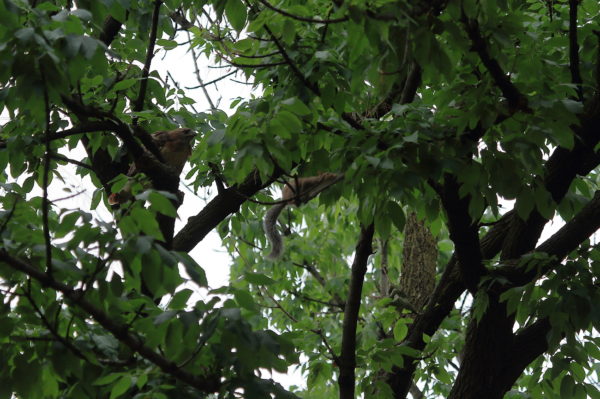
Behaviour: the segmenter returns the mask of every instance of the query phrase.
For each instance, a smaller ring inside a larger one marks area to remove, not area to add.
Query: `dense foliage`
[[[287,398],[420,397],[481,398],[598,398],[600,299],[600,251],[592,237],[600,224],[598,177],[600,129],[600,7],[597,0],[304,0],[48,0],[0,0],[0,261],[0,398],[199,398],[204,397]],[[199,84],[209,63],[222,66],[222,80],[208,82],[211,90],[230,79],[256,87],[253,97],[236,99],[233,110],[219,108],[206,92],[210,110],[198,110],[190,93],[166,72],[156,68],[153,58],[181,49],[194,51]],[[323,172],[343,173],[345,178],[302,207],[286,209],[280,218],[286,247],[282,259],[269,262],[262,224],[264,213],[278,197],[277,183]],[[179,194],[179,179],[165,163],[148,133],[180,126],[190,127],[199,133],[183,179],[196,193],[211,193],[211,200],[175,232],[175,219],[191,193]],[[218,231],[231,257],[231,284],[208,292],[204,269],[211,263],[188,254],[212,231]],[[75,172],[95,187],[88,209],[74,208],[60,191],[69,184],[67,171]],[[111,209],[106,197],[123,188],[132,161],[142,173],[132,187],[136,200]],[[405,278],[414,251],[437,262],[434,275]],[[271,379],[271,371],[285,373],[299,366],[297,387],[284,387]],[[435,240],[432,247],[408,236],[410,230]],[[426,301],[418,305],[409,292],[417,292]],[[103,208],[112,212],[109,220],[98,215]]]

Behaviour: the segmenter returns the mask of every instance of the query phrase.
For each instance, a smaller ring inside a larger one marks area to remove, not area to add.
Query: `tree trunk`
[[[514,382],[513,376],[518,377],[522,371],[520,362],[510,360],[520,355],[514,353],[513,318],[507,316],[505,304],[499,302],[499,297],[490,295],[488,307],[479,322],[474,316],[468,326],[463,359],[458,375],[448,398],[453,399],[502,399],[504,395],[511,387]],[[521,369],[517,373],[515,368]]]

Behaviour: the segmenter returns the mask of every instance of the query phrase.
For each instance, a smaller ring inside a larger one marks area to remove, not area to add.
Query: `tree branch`
[[[281,170],[276,170],[266,183],[261,181],[258,172],[253,172],[248,175],[243,183],[228,188],[218,195],[212,200],[196,215],[189,218],[187,224],[178,232],[173,241],[173,250],[189,252],[213,229],[223,220],[229,215],[237,212],[246,199],[252,196],[257,192],[270,184],[283,174]]]
[[[374,225],[372,222],[369,226],[361,228],[360,237],[356,247],[354,260],[352,266],[351,276],[348,296],[345,307],[343,325],[341,351],[339,362],[340,372],[338,382],[340,393],[340,399],[355,399],[355,393],[356,344],[356,336],[357,324],[360,306],[365,273],[366,273],[368,259],[372,252],[372,241],[374,233]]]
[[[91,171],[95,170],[89,165],[83,162],[78,161],[64,156],[60,154],[54,153],[52,155],[51,153],[51,158],[55,159],[55,160],[67,162],[78,166]]]
[[[152,23],[146,56],[146,59],[142,70],[142,74],[139,93],[137,99],[133,102],[132,109],[135,112],[139,112],[143,110],[144,106],[144,101],[147,88],[149,72],[153,56],[154,56],[154,49],[157,36],[158,23],[162,1],[158,0],[155,0],[152,18]],[[134,118],[133,125],[137,124],[137,118]]]
[[[200,84],[200,85],[188,87],[186,86],[185,88],[190,90],[195,89],[206,87],[217,82],[237,73],[239,71],[234,70],[218,78],[212,80],[208,82]]]
[[[274,6],[265,0],[257,0],[267,8],[282,15],[286,16],[299,21],[313,23],[317,23],[326,24],[344,22],[350,19],[346,16],[332,19],[319,19],[303,17],[298,15],[293,14],[281,9]]]
[[[108,121],[86,121],[71,128],[56,132],[46,135],[46,139],[51,141],[66,138],[78,134],[95,132],[111,130],[114,126],[112,122]]]
[[[469,205],[470,195],[460,198],[459,191],[460,186],[455,177],[450,175],[446,175],[443,188],[440,197],[448,219],[448,228],[450,236],[455,245],[455,253],[457,257],[461,276],[466,286],[471,293],[475,293],[478,287],[479,281],[486,271],[482,261],[481,250],[478,233],[478,226],[477,221],[471,219],[469,212]]]
[[[531,325],[518,331],[515,337],[514,344],[514,349],[509,357],[520,365],[514,369],[519,370],[519,374],[515,376],[515,380],[520,374],[520,370],[522,370],[536,358],[548,349],[548,342],[546,336],[551,328],[550,321],[546,318],[542,318]]]
[[[497,269],[494,272],[507,278],[511,282],[507,285],[503,286],[503,290],[516,286],[520,286],[529,283],[539,276],[545,275],[553,269],[561,264],[560,262],[571,252],[577,248],[582,242],[586,240],[600,228],[600,190],[595,193],[593,198],[582,208],[580,212],[554,234],[536,248],[534,252],[546,253],[549,257],[555,257],[555,260],[543,265],[541,268],[534,268],[527,270],[519,266],[518,260],[513,260],[507,261],[507,265]]]
[[[91,363],[87,356],[82,353],[67,337],[60,335],[56,327],[52,325],[44,313],[36,303],[32,295],[31,294],[30,290],[25,290],[23,295],[28,301],[43,324],[57,342],[59,342],[72,352],[76,356],[83,360],[83,361],[87,363]],[[37,338],[35,337],[27,337],[30,338]]]
[[[196,78],[199,83],[199,87],[201,87],[204,94],[210,106],[211,110],[215,110],[216,109],[215,105],[212,100],[202,80],[199,69],[198,64],[198,59],[195,51],[193,46],[190,46],[190,49],[193,61],[194,71]],[[191,36],[188,31],[188,39],[191,40]]]
[[[578,28],[577,25],[577,17],[579,0],[569,0],[569,66],[571,74],[571,81],[575,84],[579,101],[583,102],[583,98],[582,79],[580,71],[579,50],[577,35]]]
[[[217,391],[221,385],[220,378],[215,376],[203,377],[191,374],[177,367],[177,365],[146,346],[141,338],[130,333],[127,325],[116,322],[114,317],[97,308],[81,296],[79,292],[60,282],[33,266],[9,255],[6,250],[0,248],[0,261],[4,262],[16,270],[24,273],[44,285],[62,293],[64,297],[71,301],[95,319],[99,324],[113,335],[116,339],[147,360],[154,364],[167,374],[203,392],[211,393]]]
[[[468,36],[472,43],[472,50],[477,53],[503,95],[508,101],[510,113],[518,111],[530,113],[533,111],[528,107],[527,98],[516,88],[507,75],[502,69],[497,60],[491,57],[488,51],[487,44],[481,34],[477,20],[469,20],[463,12],[462,17],[462,21]]]
[[[102,31],[99,36],[99,40],[101,40],[108,48],[112,42],[115,38],[122,27],[122,23],[118,21],[109,14],[105,19]]]
[[[600,163],[600,155],[594,153],[593,149],[600,139],[597,134],[597,127],[600,123],[600,115],[595,114],[582,117],[582,126],[578,128],[576,134],[579,139],[571,151],[560,147],[556,149],[546,163],[544,170],[544,185],[557,203],[563,198],[576,175],[586,175]],[[456,267],[457,256],[453,256],[446,266],[445,270],[436,288],[423,313],[416,316],[415,320],[411,326],[405,343],[416,350],[424,349],[423,335],[432,336],[452,309],[455,302],[465,290],[464,284]],[[531,235],[521,235],[513,233],[513,226],[515,222],[521,220],[513,209],[504,215],[488,232],[481,240],[482,259],[490,259],[497,255],[503,249],[503,245],[507,238],[516,235],[515,244],[522,253],[527,252],[526,248],[532,249],[544,225],[538,218],[528,220],[529,228]],[[404,398],[408,391],[417,362],[406,362],[403,368],[394,367],[392,373],[388,374],[387,382],[391,386],[396,398]]]
[[[320,92],[318,86],[308,81],[304,75],[298,68],[293,61],[285,49],[282,44],[275,35],[266,24],[263,27],[271,38],[284,59],[286,64],[290,67],[293,73],[302,83],[305,87],[312,91],[315,95],[319,96]]]
[[[43,164],[42,189],[43,189],[42,204],[42,223],[45,245],[46,271],[50,277],[52,274],[52,247],[49,226],[49,220],[48,216],[50,204],[48,197],[48,191],[51,155],[50,141],[48,137],[50,134],[50,105],[46,78],[45,76],[43,67],[40,64],[39,67],[43,84],[43,93],[45,113],[45,150]]]

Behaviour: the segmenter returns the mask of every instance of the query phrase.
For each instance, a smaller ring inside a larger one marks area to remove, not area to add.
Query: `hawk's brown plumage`
[[[188,128],[180,128],[168,131],[158,131],[151,134],[152,138],[154,142],[159,149],[162,156],[166,164],[172,167],[177,175],[180,174],[188,158],[191,154],[192,149],[191,142],[196,133],[192,130]],[[130,199],[131,195],[131,182],[127,182],[123,189],[118,193],[113,193],[109,196],[108,200],[111,205],[123,203]],[[134,162],[128,171],[127,176],[133,176],[140,172]]]

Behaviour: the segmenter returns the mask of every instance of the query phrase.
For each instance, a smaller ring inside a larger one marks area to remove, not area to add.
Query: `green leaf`
[[[188,254],[184,252],[171,252],[184,266],[186,272],[193,281],[200,287],[207,287],[208,283],[204,269]]]
[[[406,220],[404,212],[400,205],[393,201],[387,201],[387,213],[391,219],[391,220],[394,225],[398,230],[398,231],[403,232]]]
[[[127,375],[123,375],[117,382],[113,387],[111,391],[111,393],[109,399],[113,399],[117,398],[125,393],[131,387],[132,383],[131,376]]]
[[[178,45],[177,41],[173,40],[161,39],[157,39],[156,43],[161,46],[163,47],[167,50],[171,50],[177,47]]]
[[[394,338],[396,342],[400,342],[404,340],[404,339],[407,335],[408,331],[408,327],[405,320],[401,319],[396,322],[396,323],[393,330]]]
[[[129,78],[131,79],[126,79],[118,82],[113,86],[112,90],[115,91],[119,91],[127,89],[131,87],[136,84],[138,80],[134,78]]]
[[[563,99],[561,100],[565,108],[570,112],[574,114],[579,114],[583,112],[583,105],[581,102],[569,99]]]
[[[269,277],[264,274],[258,273],[245,273],[245,278],[249,283],[262,286],[265,285],[271,285],[275,283],[273,279]]]
[[[234,297],[238,305],[243,308],[253,311],[257,311],[258,308],[254,300],[248,291],[236,289],[233,292]]]
[[[281,127],[291,133],[297,133],[301,131],[303,127],[299,118],[290,112],[286,111],[281,111],[276,115],[275,119],[281,123]]]
[[[177,217],[177,212],[175,207],[170,199],[161,194],[153,190],[148,193],[148,199],[150,202],[150,209],[156,212],[158,212],[173,218]],[[138,196],[135,197],[138,198]]]
[[[245,4],[240,0],[227,0],[225,7],[225,14],[231,25],[239,33],[244,27],[246,22],[247,14],[247,10]]]
[[[18,39],[23,42],[27,42],[31,40],[33,37],[35,33],[33,28],[29,27],[25,28],[23,28],[18,30],[14,33],[14,37]]]
[[[89,11],[85,9],[81,8],[77,8],[71,12],[71,14],[85,21],[88,21],[92,19],[92,13]]]
[[[117,380],[118,378],[123,376],[123,373],[118,372],[120,373],[112,373],[101,377],[97,379],[93,382],[93,385],[104,385],[111,384],[112,382]]]
[[[154,317],[154,319],[153,324],[156,326],[160,325],[174,318],[178,314],[178,310],[168,310],[159,314],[158,316]]]
[[[188,289],[183,289],[175,294],[171,300],[168,306],[172,309],[179,310],[183,310],[186,306],[189,299],[193,292],[192,290]]]
[[[130,216],[136,223],[139,227],[141,231],[148,235],[153,237],[160,241],[164,241],[164,238],[157,221],[151,212],[148,211],[139,207],[134,207],[131,211]]]
[[[535,197],[527,187],[525,190],[520,193],[515,206],[516,206],[517,213],[521,219],[526,220],[535,207]]]
[[[285,107],[288,110],[299,116],[306,116],[311,114],[311,111],[302,101],[295,97],[293,97],[285,100],[281,101],[281,105]]]
[[[566,374],[561,381],[560,386],[560,397],[563,398],[568,398],[572,397],[575,385],[573,378],[570,375]]]

